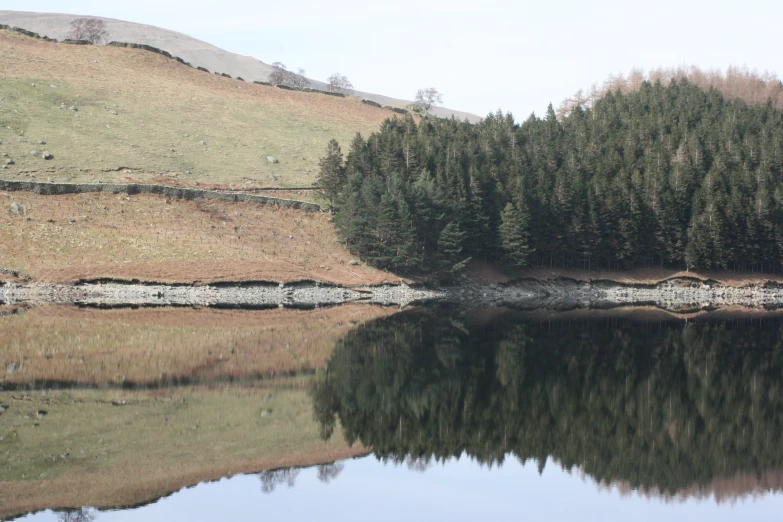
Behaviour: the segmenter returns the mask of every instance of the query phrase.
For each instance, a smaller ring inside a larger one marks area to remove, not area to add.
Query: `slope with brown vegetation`
[[[157,195],[134,195],[91,194],[48,196],[18,192],[6,194],[0,193],[0,267],[25,272],[39,281],[72,282],[82,279],[111,278],[173,283],[257,280],[283,282],[303,280],[313,280],[346,285],[365,285],[399,281],[391,274],[363,265],[350,265],[351,255],[338,241],[328,215],[242,203],[170,200]],[[7,211],[13,201],[24,207],[22,215]]]
[[[84,46],[47,42],[4,30],[0,32],[0,152],[15,162],[0,171],[4,179],[26,179],[35,175],[39,180],[112,181],[131,174],[139,180],[166,174],[194,181],[228,184],[285,187],[310,185],[316,177],[318,160],[331,137],[347,144],[356,132],[369,133],[394,113],[350,99],[280,89],[209,74],[163,56],[143,50],[112,47]],[[45,160],[41,153],[49,152],[53,158]],[[278,164],[267,160],[267,156],[277,158]]]
[[[0,378],[0,385],[22,386],[33,383],[73,386],[165,386],[169,383],[217,383],[247,381],[316,370],[325,366],[335,344],[356,325],[390,314],[394,310],[368,305],[345,305],[338,307],[306,311],[290,310],[249,311],[171,308],[102,310],[52,306],[32,309],[0,318],[0,362],[4,366],[15,364],[15,371]]]

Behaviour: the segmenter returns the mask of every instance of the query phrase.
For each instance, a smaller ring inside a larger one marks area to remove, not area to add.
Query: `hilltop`
[[[112,40],[148,45],[164,50],[197,66],[203,67],[213,72],[225,73],[233,77],[241,77],[248,81],[268,81],[274,67],[258,59],[230,52],[182,33],[149,25],[91,16],[105,21]],[[70,14],[24,12],[0,10],[0,23],[23,28],[59,40],[64,39],[69,31],[71,22],[82,16]],[[354,94],[357,98],[370,100],[383,105],[402,107],[409,105],[412,101],[357,90]],[[441,107],[436,107],[429,110],[434,116],[448,118],[467,119],[472,122],[480,121],[481,117],[467,112]],[[309,79],[311,86],[317,89],[326,89],[326,84],[321,81]]]

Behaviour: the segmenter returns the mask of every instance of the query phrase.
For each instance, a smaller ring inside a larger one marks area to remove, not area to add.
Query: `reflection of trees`
[[[82,509],[69,510],[56,513],[58,522],[92,522],[97,518],[97,514],[95,511],[88,508],[80,508]]]
[[[331,434],[339,418],[348,442],[361,441],[381,457],[395,460],[442,459],[467,453],[485,463],[502,462],[508,453],[523,461],[535,459],[541,469],[550,455],[567,469],[578,467],[601,482],[626,481],[632,488],[655,488],[668,493],[741,473],[760,474],[767,470],[783,469],[783,446],[778,443],[783,423],[783,322],[777,319],[747,321],[643,321],[626,318],[531,321],[510,314],[494,323],[468,330],[455,314],[411,310],[352,331],[335,349],[327,377],[313,389],[315,413],[325,436]]]
[[[270,493],[276,489],[278,485],[286,484],[289,488],[294,486],[296,477],[299,473],[299,468],[284,468],[282,469],[263,471],[258,475],[261,482],[261,488],[264,493]]]
[[[425,457],[415,458],[409,455],[405,458],[405,463],[408,469],[421,473],[425,472],[432,464],[432,460],[429,456]]]
[[[335,479],[343,470],[345,466],[341,463],[332,463],[328,464],[322,464],[317,467],[317,476],[318,480],[326,484]]]

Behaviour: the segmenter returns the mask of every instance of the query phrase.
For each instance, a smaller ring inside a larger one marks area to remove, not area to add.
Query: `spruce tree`
[[[323,195],[329,201],[330,207],[333,209],[341,194],[346,181],[346,173],[343,161],[343,156],[338,142],[333,138],[327,145],[326,156],[320,159],[320,168],[317,182]]]
[[[510,264],[514,266],[521,267],[527,266],[533,250],[530,246],[529,237],[529,217],[524,204],[516,205],[508,202],[501,215],[501,221],[499,233],[505,260]]]
[[[471,258],[463,256],[462,252],[465,233],[460,230],[459,226],[456,222],[452,221],[445,226],[441,232],[438,241],[438,245],[439,259],[444,275],[455,275],[464,270]]]

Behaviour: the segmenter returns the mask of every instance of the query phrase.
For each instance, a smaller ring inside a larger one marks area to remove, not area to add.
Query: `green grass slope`
[[[83,181],[146,180],[167,176],[186,183],[214,183],[227,185],[279,187],[310,186],[317,175],[317,162],[330,137],[346,144],[356,132],[369,133],[394,113],[350,99],[281,89],[208,74],[155,53],[133,49],[71,45],[48,42],[0,30],[0,178]],[[43,160],[42,153],[49,152],[53,158]],[[268,162],[267,156],[276,157],[279,163]]]

